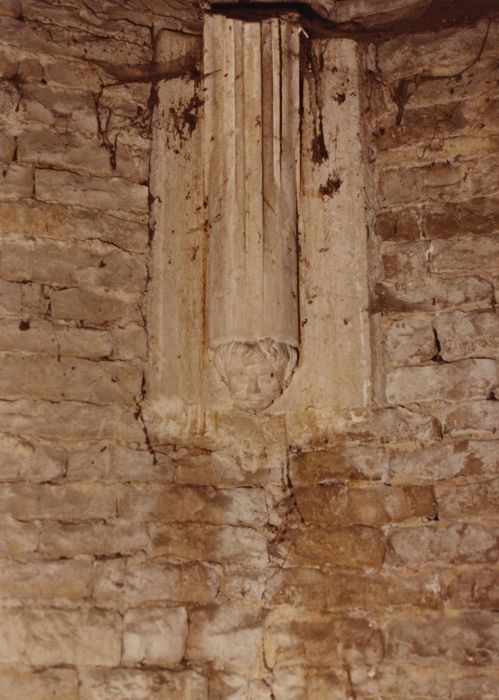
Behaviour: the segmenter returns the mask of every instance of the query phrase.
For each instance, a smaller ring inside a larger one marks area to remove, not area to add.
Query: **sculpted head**
[[[288,384],[297,361],[297,349],[287,344],[268,338],[255,342],[231,342],[223,344],[217,347],[214,353],[214,361],[217,371],[229,390],[235,406],[243,410],[255,412],[268,408],[281,394]]]

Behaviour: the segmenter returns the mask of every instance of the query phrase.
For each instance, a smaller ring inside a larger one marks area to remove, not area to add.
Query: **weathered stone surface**
[[[51,293],[51,314],[55,319],[59,319],[79,322],[84,325],[109,326],[115,324],[126,324],[132,322],[143,324],[143,318],[140,307],[140,300],[136,295],[114,294],[105,290],[93,291],[77,288],[57,290]]]
[[[390,622],[386,632],[387,642],[386,653],[388,658],[423,664],[441,664],[446,661],[453,661],[466,666],[481,666],[496,665],[499,652],[499,626],[496,618],[493,614],[479,613],[469,613],[456,617],[448,618],[441,616],[430,615],[413,618],[401,618]]]
[[[441,348],[441,356],[446,361],[454,361],[461,358],[482,357],[499,359],[499,352],[497,340],[499,336],[499,317],[494,310],[469,313],[458,311],[439,315],[434,322]]]
[[[208,681],[201,675],[193,671],[170,672],[159,670],[154,671],[117,669],[96,669],[82,669],[80,677],[80,691],[79,700],[122,700],[125,696],[133,700],[208,700]]]
[[[385,350],[385,356],[390,366],[408,365],[429,362],[436,353],[435,338],[431,323],[427,319],[413,318],[396,319],[389,325],[384,335],[383,343]]]
[[[0,663],[23,663],[43,667],[70,664],[86,666],[90,665],[115,666],[119,664],[121,655],[121,617],[115,613],[92,610],[79,610],[41,609],[25,607],[13,609],[4,609],[0,621]]]
[[[443,274],[469,274],[475,272],[482,273],[486,271],[499,269],[499,236],[476,236],[472,238],[446,240],[436,240],[432,242],[431,259],[432,270],[436,273]]]
[[[386,472],[387,462],[387,456],[385,448],[376,446],[354,445],[338,445],[334,449],[299,453],[291,457],[291,477],[294,484],[303,485],[347,479],[356,480],[380,480]]]
[[[30,198],[33,194],[33,170],[31,166],[23,166],[16,163],[2,164],[0,175],[0,201],[10,201],[22,198]]]
[[[65,475],[67,459],[66,451],[56,446],[44,445],[20,438],[6,435],[0,435],[0,482],[24,480],[38,482],[49,481]]]
[[[0,564],[0,597],[4,598],[25,599],[44,599],[48,601],[55,598],[76,599],[86,598],[91,595],[93,587],[94,571],[94,564],[90,561],[69,560],[65,561],[35,561],[23,563],[5,560]]]
[[[123,522],[103,523],[86,522],[82,523],[45,524],[40,534],[39,551],[41,555],[49,558],[72,557],[83,555],[103,556],[128,555],[147,550],[149,545],[149,540],[145,529],[136,524],[132,525]]]
[[[456,407],[447,405],[442,407],[440,412],[441,420],[445,434],[454,437],[460,438],[465,437],[490,438],[494,439],[497,435],[499,422],[499,402],[492,400],[487,401],[477,401],[469,402],[465,405]]]
[[[461,571],[456,573],[448,572],[449,580],[445,588],[445,598],[450,606],[454,608],[463,609],[476,608],[495,611],[499,605],[499,571],[481,568],[475,570],[471,571]]]
[[[77,328],[65,325],[56,325],[44,320],[20,320],[0,320],[0,351],[17,352],[24,352],[59,357],[66,356],[92,359],[107,358],[113,354],[111,335],[110,331]]]
[[[465,485],[450,485],[444,484],[436,486],[436,493],[441,517],[448,520],[468,521],[477,517],[484,518],[492,518],[497,514],[499,507],[499,479],[493,479],[478,483],[473,483]]]
[[[144,561],[139,554],[137,560],[132,559],[103,562],[96,566],[95,577],[94,596],[100,606],[117,607],[162,603],[207,605],[213,603],[219,592],[220,582],[219,574],[215,567],[197,562],[175,565],[168,561]],[[121,549],[122,553],[127,553],[127,549]],[[117,546],[114,552],[121,552]]]
[[[174,465],[168,457],[142,449],[136,450],[106,442],[86,442],[74,447],[68,455],[67,479],[78,481],[98,480],[148,482],[172,482],[174,474]]]
[[[374,623],[366,619],[338,618],[326,614],[301,612],[288,608],[282,608],[270,613],[266,620],[264,637],[265,659],[268,666],[276,670],[297,665],[313,667],[341,665],[345,663],[373,665],[380,662],[383,657],[383,641],[381,633]],[[307,639],[307,643],[303,645],[303,639]]]
[[[188,628],[187,621],[187,610],[183,608],[139,608],[126,611],[123,622],[123,664],[140,664],[173,668],[179,664],[184,654]]]
[[[28,667],[14,669],[0,668],[0,700],[11,700],[13,689],[18,696],[32,700],[78,700],[78,676],[75,669],[57,669],[39,670],[35,673]]]
[[[79,175],[66,171],[57,171],[46,169],[35,169],[35,185],[36,199],[44,201],[88,207],[99,210],[111,211],[124,210],[129,212],[130,217],[146,213],[148,208],[148,192],[147,187],[118,177],[104,178]]]
[[[171,525],[151,524],[149,528],[154,556],[171,556],[189,560],[214,561],[252,566],[258,568],[267,566],[268,561],[266,537],[251,528],[234,526],[190,524],[183,525]]]
[[[457,278],[447,277],[425,276],[409,281],[402,281],[392,285],[377,282],[375,289],[376,297],[374,309],[378,311],[434,311],[459,307],[470,308],[485,308],[490,307],[493,293],[493,287],[491,283],[478,276],[471,276],[455,277]]]
[[[21,234],[28,236],[35,236],[39,239],[51,238],[63,241],[97,241],[113,244],[120,248],[134,252],[146,251],[148,232],[147,225],[134,222],[124,218],[115,218],[102,213],[95,217],[93,210],[67,206],[65,203],[53,204],[29,200],[29,201],[0,203],[0,235]]]
[[[56,401],[65,399],[97,404],[118,403],[134,403],[141,395],[142,372],[140,367],[117,361],[97,363],[81,359],[59,358],[55,359],[28,355],[4,353],[1,358],[0,391],[5,398],[17,399],[29,396],[36,398]]]
[[[261,617],[257,611],[242,607],[225,605],[220,607],[212,607],[199,610],[193,613],[190,620],[186,654],[186,659],[192,662],[209,662],[225,670],[239,672],[248,677],[254,677],[260,675],[262,668],[262,634]]]
[[[2,518],[1,524],[3,536],[0,540],[0,555],[15,556],[21,554],[35,551],[38,547],[39,535],[39,529],[34,523],[24,523],[18,522],[12,519]]]
[[[13,316],[20,317],[27,317],[38,316],[45,311],[46,305],[40,285],[28,283],[22,284],[0,280],[0,311],[3,317]]]
[[[265,524],[267,517],[267,509],[263,489],[217,489],[209,487],[190,488],[186,486],[164,486],[160,488],[155,484],[141,486],[137,485],[131,486],[122,491],[118,500],[118,515],[128,521],[198,522],[256,526]]]
[[[271,690],[267,681],[250,680],[241,677],[233,673],[218,673],[211,676],[209,690],[211,696],[224,700],[260,700],[272,700]]]
[[[371,485],[365,488],[352,488],[336,485],[323,485],[306,489],[297,489],[295,493],[298,508],[301,516],[305,522],[326,527],[337,527],[353,525],[369,525],[374,527],[414,518],[432,518],[436,511],[436,504],[432,488],[427,486],[406,486],[402,487],[379,485]]]
[[[326,697],[330,700],[348,700],[348,688],[346,679],[342,671],[338,670],[321,673],[312,673],[308,674],[302,670],[297,671],[287,670],[275,672],[272,687],[273,697],[277,700],[300,700],[305,697],[309,700],[321,700]]]
[[[22,520],[39,519],[68,520],[74,520],[100,518],[104,519],[116,517],[116,493],[114,487],[91,483],[82,483],[54,485],[44,484],[13,484],[0,486],[0,505],[2,512]]]
[[[288,605],[298,608],[315,608],[319,599],[322,608],[334,610],[338,608],[349,609],[366,608],[370,610],[386,609],[390,606],[404,607],[409,606],[431,609],[441,607],[441,586],[437,577],[433,574],[403,577],[374,574],[370,575],[342,574],[337,572],[325,573],[312,568],[291,568],[281,570],[270,579],[265,589],[265,601],[270,605]]]
[[[453,524],[451,525],[437,525],[415,528],[405,528],[395,529],[389,536],[387,546],[386,564],[390,566],[410,566],[450,564],[497,563],[499,555],[499,529],[493,526],[487,527],[464,524]]]
[[[407,367],[395,369],[388,373],[386,379],[386,395],[389,403],[400,404],[441,399],[459,401],[470,399],[486,399],[496,388],[499,384],[499,370],[498,365],[495,361],[486,359],[461,360],[450,364],[436,364],[418,367]]]
[[[371,569],[378,569],[382,564],[385,548],[384,539],[381,533],[373,528],[362,526],[346,528],[324,528],[309,526],[297,532],[290,533],[290,543],[287,547],[287,555],[286,562],[291,565],[314,566],[328,566],[358,570]]]

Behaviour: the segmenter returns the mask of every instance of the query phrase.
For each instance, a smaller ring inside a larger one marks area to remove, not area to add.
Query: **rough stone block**
[[[0,435],[0,482],[11,481],[48,481],[64,476],[66,469],[67,457],[65,449],[54,446],[47,446],[17,437],[6,435]]]
[[[463,524],[435,525],[416,528],[395,528],[388,537],[386,562],[387,566],[413,566],[428,565],[497,563],[499,556],[499,529],[493,526],[489,527]]]
[[[499,419],[499,402],[492,400],[486,401],[478,401],[468,402],[464,405],[454,407],[447,405],[443,406],[439,417],[443,427],[444,433],[452,437],[463,438],[497,438]]]
[[[384,334],[383,343],[385,350],[385,357],[389,366],[395,366],[415,364],[429,362],[436,354],[435,338],[432,326],[429,320],[417,318],[405,318],[392,321],[388,326]]]
[[[310,526],[291,534],[290,550],[286,560],[289,565],[316,566],[323,565],[356,570],[373,569],[378,569],[383,561],[385,546],[383,535],[379,531],[369,527],[360,526],[345,528],[328,529]],[[286,552],[290,549],[287,543]]]
[[[0,201],[8,201],[33,197],[33,170],[31,166],[19,165],[13,162],[6,164],[1,164],[0,179]]]
[[[15,669],[9,668],[0,668],[0,700],[13,700],[13,689],[18,698],[23,698],[31,700],[78,700],[78,676],[75,669],[55,669],[39,670],[35,672],[29,667],[19,667]]]
[[[492,271],[499,270],[499,236],[476,236],[462,239],[442,240],[436,240],[432,242],[431,263],[432,271],[439,274],[449,274],[453,275],[478,273],[482,274],[486,271]]]
[[[208,680],[194,671],[169,672],[160,670],[149,671],[145,670],[105,669],[81,669],[80,674],[80,690],[79,700],[122,700],[126,697],[132,700],[209,700]]]
[[[387,401],[391,404],[404,404],[421,401],[427,401],[443,399],[450,401],[461,401],[469,399],[485,399],[499,386],[499,370],[498,365],[495,361],[486,359],[470,359],[447,364],[437,363],[425,366],[397,368],[388,373],[386,379],[386,393]]]
[[[484,482],[462,485],[446,484],[436,485],[436,494],[439,506],[439,512],[442,519],[463,521],[479,517],[484,519],[493,518],[497,515],[499,508],[499,479],[492,479]],[[499,449],[496,456],[499,460]]]
[[[68,459],[67,479],[77,481],[99,480],[138,482],[146,481],[161,482],[172,482],[174,474],[174,465],[166,456],[141,449],[132,449],[104,442],[87,442],[76,446],[69,452]]]
[[[4,609],[0,621],[0,663],[25,664],[44,667],[61,665],[102,666],[115,666],[120,663],[121,651],[121,618],[117,613],[92,610],[41,609],[25,607],[12,609]]]
[[[99,210],[128,212],[137,215],[145,214],[148,210],[148,187],[116,177],[104,178],[79,175],[65,171],[55,171],[47,169],[35,169],[35,185],[36,199],[44,201],[88,207]]]
[[[215,664],[218,668],[238,672],[247,677],[258,677],[262,670],[262,637],[261,616],[258,611],[243,607],[225,605],[218,607],[212,607],[196,611],[191,615],[186,654],[186,659],[192,662]]]
[[[376,283],[375,289],[376,296],[373,311],[393,311],[397,312],[416,311],[427,311],[431,312],[458,307],[471,308],[485,308],[490,307],[493,296],[493,287],[491,283],[479,276],[468,276],[453,278],[441,278],[429,275],[407,282],[403,281],[394,285],[382,283]]]
[[[499,625],[495,615],[476,612],[450,618],[442,615],[431,614],[423,617],[399,618],[389,622],[386,632],[387,643],[386,650],[387,658],[400,661],[431,665],[453,662],[466,666],[479,666],[496,665],[499,654]]]
[[[123,626],[123,664],[139,664],[175,668],[181,661],[184,655],[188,629],[187,618],[187,612],[185,608],[140,608],[127,611],[124,617]]]
[[[218,489],[210,487],[190,488],[186,486],[165,486],[158,488],[158,484],[144,485],[126,486],[118,498],[118,510],[119,516],[129,521],[198,522],[256,526],[265,524],[268,515],[263,489]]]
[[[392,606],[400,607],[413,606],[424,609],[434,609],[442,606],[441,587],[438,578],[433,574],[400,577],[385,575],[378,573],[370,575],[347,574],[335,572],[327,573],[311,568],[292,568],[281,570],[270,579],[265,589],[265,601],[269,606],[288,605],[298,608],[316,608],[319,600],[321,609],[352,609],[385,610]]]
[[[354,445],[338,445],[333,449],[299,453],[292,455],[290,465],[292,482],[296,485],[304,485],[345,480],[380,480],[386,472],[387,464],[387,454],[385,448],[376,446]]]
[[[267,543],[265,537],[253,529],[246,527],[198,524],[172,525],[150,524],[149,529],[152,541],[154,556],[166,556],[181,557],[187,560],[213,561],[251,566],[258,568],[268,565]]]
[[[465,313],[461,311],[456,311],[445,314],[440,314],[435,320],[435,325],[441,348],[440,354],[444,360],[448,362],[463,358],[483,357],[499,359],[499,344],[497,340],[499,336],[499,315],[492,309]]]
[[[477,568],[471,571],[446,572],[449,580],[446,586],[444,595],[447,602],[452,608],[463,609],[477,608],[481,609],[495,611],[499,606],[499,572],[496,570]]]
[[[353,525],[369,525],[374,527],[414,518],[432,518],[437,510],[432,487],[426,486],[405,486],[401,487],[382,485],[373,485],[363,488],[351,488],[339,485],[321,485],[315,487],[295,490],[298,511],[305,522],[325,527],[343,527]]]
[[[359,665],[363,664],[374,665],[383,659],[383,640],[381,632],[374,623],[362,618],[338,618],[326,614],[297,611],[291,608],[281,608],[270,613],[265,623],[264,644],[266,663],[273,671],[298,665],[308,667],[328,667],[346,664]]]
[[[0,391],[4,397],[13,399],[27,397],[59,401],[64,399],[98,404],[117,403],[134,403],[141,396],[142,369],[136,365],[114,361],[98,363],[81,359],[67,358],[54,359],[20,354],[14,355],[5,353],[1,358]]]
[[[102,556],[129,555],[147,550],[149,543],[149,539],[145,530],[139,525],[119,522],[106,524],[85,522],[80,523],[48,524],[44,525],[40,537],[39,551],[41,555],[49,558],[72,557],[83,555]]]
[[[126,328],[113,328],[111,332],[112,338],[112,354],[115,359],[128,360],[138,359],[143,360],[147,359],[147,336],[144,328],[137,324],[132,324]]]
[[[1,523],[1,527],[3,535],[0,539],[0,555],[14,556],[26,553],[33,552],[37,549],[39,540],[39,529],[35,524],[18,522],[12,519],[2,518]]]
[[[47,519],[60,520],[84,520],[96,518],[113,518],[116,514],[116,489],[112,486],[106,486],[90,482],[54,485],[50,484],[12,484],[0,486],[0,508],[2,512],[21,520]]]
[[[428,242],[419,240],[418,241],[386,246],[382,256],[384,278],[388,283],[403,282],[420,280],[428,275],[429,270],[428,259]]]
[[[399,168],[388,169],[383,172],[383,176],[379,181],[378,196],[381,207],[386,208],[424,201],[435,202],[452,200],[467,199],[474,195],[467,174],[467,168],[463,163],[434,162],[428,165],[405,169]]]
[[[0,566],[0,597],[4,598],[25,599],[41,599],[50,600],[55,598],[78,599],[87,598],[92,594],[94,575],[94,567],[93,562],[72,560],[64,561],[34,561],[25,563],[3,560]]]
[[[18,318],[37,316],[44,312],[45,308],[45,301],[43,297],[41,288],[39,285],[28,283],[22,284],[0,280],[0,312],[2,316],[15,316]]]
[[[124,324],[133,322],[143,324],[143,318],[140,308],[140,299],[135,295],[120,295],[102,290],[97,292],[83,289],[65,289],[54,291],[51,295],[51,313],[53,318],[71,321],[78,321],[84,324],[102,326],[108,326],[119,323]]]
[[[117,607],[150,604],[190,604],[207,605],[214,602],[219,593],[220,577],[215,567],[197,562],[175,565],[166,560],[144,561],[140,559],[136,560],[100,562],[95,572],[94,596],[98,603],[107,607]]]
[[[272,700],[271,692],[268,681],[251,680],[244,678],[233,673],[217,673],[210,676],[210,694],[220,700],[236,700],[240,699],[249,700]]]
[[[341,669],[307,674],[304,670],[295,671],[286,669],[275,673],[272,685],[272,697],[276,700],[301,700],[305,698],[309,700],[349,700],[348,683]]]
[[[143,252],[147,249],[148,235],[148,226],[123,218],[117,218],[101,213],[97,217],[94,210],[68,206],[64,204],[53,204],[29,200],[21,202],[0,202],[0,235],[18,234],[59,240],[67,242],[74,241],[95,241],[112,244],[126,251],[135,252]]]

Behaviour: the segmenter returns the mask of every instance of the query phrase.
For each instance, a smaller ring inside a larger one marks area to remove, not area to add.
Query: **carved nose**
[[[257,377],[253,377],[248,380],[248,381],[246,389],[246,395],[249,396],[259,393],[259,390],[258,381]]]

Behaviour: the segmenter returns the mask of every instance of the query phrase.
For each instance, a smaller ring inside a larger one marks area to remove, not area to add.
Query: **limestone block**
[[[493,441],[468,441],[462,440],[442,445],[429,446],[406,452],[392,453],[390,460],[389,479],[394,484],[399,483],[432,482],[459,477],[490,478],[496,474],[497,466],[497,454],[498,444]]]
[[[72,357],[94,359],[108,358],[113,352],[110,332],[102,330],[84,329],[61,325],[57,326],[47,321],[38,320],[21,321],[17,320],[0,320],[0,351],[17,352],[23,352],[60,357]]]
[[[388,537],[386,563],[390,566],[417,566],[427,564],[435,566],[442,564],[456,564],[497,563],[499,555],[499,529],[493,526],[489,527],[463,524],[454,524],[450,525],[430,526],[415,528],[395,528]]]
[[[3,163],[1,168],[0,179],[0,201],[9,201],[33,197],[33,170],[31,166],[19,165],[16,163]]]
[[[360,664],[375,665],[383,659],[383,641],[381,632],[374,623],[362,618],[343,618],[319,613],[298,611],[291,608],[278,608],[268,615],[265,625],[264,642],[266,663],[272,669],[276,671],[298,665],[308,667],[335,666],[345,664]]]
[[[0,390],[5,398],[15,398],[30,397],[57,401],[63,399],[100,404],[115,403],[133,403],[141,396],[142,367],[133,364],[116,361],[102,361],[98,363],[88,360],[69,358],[47,358],[36,356],[4,353],[1,358]]]
[[[415,318],[406,318],[402,319],[396,319],[388,325],[382,341],[385,349],[385,358],[390,366],[396,366],[428,362],[437,352],[433,330],[431,324],[427,319]]]
[[[431,261],[432,271],[441,274],[469,274],[475,272],[493,271],[499,269],[499,236],[476,236],[472,238],[447,240],[435,240],[432,246]]]
[[[452,669],[447,666],[444,673],[442,669],[432,668],[428,665],[424,667],[406,664],[399,666],[389,663],[374,669],[358,668],[352,670],[351,676],[353,686],[356,692],[369,697],[381,697],[388,700],[399,700],[401,691],[406,692],[410,698],[432,698],[440,700],[466,700],[470,698],[476,698],[482,700],[496,700],[498,677],[492,670],[492,675],[486,675],[489,669],[480,669],[480,673],[476,674],[475,670],[468,667],[461,669]]]
[[[0,134],[0,161],[7,163],[11,161],[14,155],[15,151],[15,142],[14,137],[6,134]]]
[[[103,290],[95,291],[75,289],[69,289],[57,290],[51,293],[51,312],[53,317],[57,319],[80,321],[89,325],[108,326],[112,324],[143,323],[143,317],[141,313],[141,300],[135,295],[127,295],[123,293],[114,293]]]
[[[299,453],[292,455],[290,465],[292,482],[296,485],[306,485],[346,479],[351,480],[371,480],[375,481],[383,479],[388,465],[388,456],[384,447],[376,446],[357,445],[339,445],[331,449]]]
[[[395,369],[389,372],[386,377],[386,393],[387,401],[391,404],[405,404],[413,402],[443,399],[453,401],[460,401],[470,399],[485,399],[499,386],[499,367],[495,361],[486,359],[471,359],[458,361],[450,364],[438,364],[416,367],[407,367]]]
[[[378,191],[380,207],[387,208],[425,201],[435,202],[464,199],[468,199],[474,195],[467,173],[467,166],[456,162],[450,163],[434,162],[430,164],[407,169],[395,168],[385,170],[379,182]]]
[[[493,288],[490,282],[477,276],[440,278],[428,275],[418,280],[403,281],[394,285],[380,283],[376,283],[376,292],[375,311],[428,311],[432,312],[455,307],[482,308],[490,307],[492,298]]]
[[[468,521],[478,516],[485,519],[494,518],[498,511],[499,503],[499,479],[491,479],[480,483],[473,483],[465,485],[444,484],[436,486],[436,495],[439,506],[440,517],[449,521]]]
[[[76,600],[86,598],[92,594],[94,574],[94,567],[91,561],[68,560],[64,561],[35,561],[23,563],[3,560],[0,567],[0,597],[4,598],[49,600],[56,598],[62,598]]]
[[[479,439],[488,438],[495,439],[497,436],[497,427],[499,419],[499,404],[495,401],[474,401],[458,407],[444,406],[441,412],[441,420],[445,434],[454,437],[462,438],[463,437],[475,437]]]
[[[72,207],[62,204],[51,204],[31,200],[27,202],[10,202],[0,203],[0,235],[23,234],[27,236],[34,236],[38,239],[50,238],[67,242],[72,241],[89,241],[93,244],[95,239],[103,243],[109,243],[129,252],[143,252],[147,249],[148,229],[146,224],[141,224],[122,218],[115,218],[102,213],[96,217],[93,210]]]
[[[302,670],[297,671],[287,670],[275,672],[272,687],[272,692],[275,700],[301,700],[305,698],[309,700],[322,700],[326,698],[330,700],[348,700],[349,696],[345,676],[341,670],[319,672],[308,674]]]
[[[416,280],[419,281],[429,273],[428,254],[429,242],[419,240],[414,242],[385,245],[383,249],[382,259],[384,278],[388,283],[394,283],[407,281],[414,284]]]
[[[45,524],[40,534],[39,552],[43,556],[49,558],[74,557],[82,555],[101,556],[129,555],[147,550],[149,542],[146,530],[139,525],[120,522],[106,523],[87,522],[78,523]],[[84,504],[83,511],[79,513],[80,518],[85,515]]]
[[[35,673],[28,667],[12,669],[12,668],[0,668],[0,700],[12,700],[14,688],[18,697],[28,698],[32,700],[78,700],[78,676],[75,669],[54,669],[40,670]]]
[[[116,489],[111,485],[103,485],[90,482],[54,485],[50,484],[12,484],[0,486],[0,500],[2,512],[21,520],[40,519],[69,520],[78,520],[98,518],[105,519],[114,517],[116,513]]]
[[[121,669],[81,669],[80,678],[79,700],[121,700],[125,697],[135,700],[208,700],[208,682],[204,677],[193,671],[170,672],[159,670],[149,671],[143,670],[137,671]]]
[[[220,577],[214,566],[197,562],[176,565],[167,560],[144,561],[140,557],[136,560],[100,562],[95,572],[94,596],[99,605],[107,607],[119,607],[161,603],[168,604],[187,604],[208,605],[214,602],[219,593]]]
[[[238,604],[260,604],[262,600],[267,585],[268,575],[265,570],[259,569],[256,570],[250,567],[241,566],[237,567],[226,568],[222,579],[219,593],[217,597],[217,602],[226,601]]]
[[[24,95],[21,116],[30,132],[36,124],[37,128],[61,126],[61,131],[65,130],[75,134],[84,134],[94,137],[98,131],[94,97],[89,91],[90,86],[82,85],[78,90],[56,87],[49,85],[37,83],[25,85],[23,91]],[[83,64],[69,64],[60,60],[60,73],[73,71],[73,79],[77,70],[81,73],[85,70],[91,76],[90,66]],[[50,70],[50,65],[44,65],[44,73]],[[81,81],[77,80],[75,85],[79,85]]]
[[[379,569],[383,561],[385,549],[384,539],[381,533],[373,528],[361,526],[346,528],[332,528],[328,529],[314,526],[309,526],[298,532],[290,535],[291,542],[287,546],[286,551],[292,545],[285,562],[289,565],[316,566],[324,565],[357,570],[366,570]]]
[[[196,611],[191,615],[186,654],[186,659],[192,662],[210,663],[217,668],[225,670],[238,672],[245,677],[258,677],[262,670],[262,638],[261,617],[258,611],[243,607],[226,605],[218,607],[212,607]]]
[[[386,658],[407,662],[434,664],[451,661],[468,666],[496,666],[499,653],[499,626],[495,615],[477,612],[465,614],[451,618],[433,615],[416,618],[401,618],[390,621],[386,631],[387,641]]]
[[[43,609],[24,607],[12,609],[4,609],[0,621],[0,663],[24,663],[35,666],[82,665],[116,666],[120,663],[121,649],[121,617],[115,613],[83,609],[79,610]]]
[[[173,525],[150,524],[149,529],[151,537],[154,557],[163,555],[183,558],[189,561],[196,560],[213,561],[250,566],[261,568],[268,564],[267,544],[264,536],[251,528],[238,526],[195,524]]]
[[[114,358],[124,360],[134,360],[132,359],[146,360],[148,351],[147,342],[147,337],[145,329],[140,324],[131,324],[125,328],[116,328],[111,330],[112,342],[112,353]]]
[[[146,266],[138,257],[116,249],[102,246],[95,243],[91,247],[72,243],[70,245],[48,240],[35,241],[23,236],[12,235],[3,237],[1,241],[2,257],[0,267],[0,275],[4,278],[13,281],[29,280],[38,283],[64,287],[85,286],[89,288],[101,287],[119,290],[125,292],[143,292],[146,284]]]
[[[326,610],[351,609],[385,610],[392,606],[402,607],[415,606],[421,609],[433,609],[442,607],[441,589],[438,579],[433,573],[403,577],[379,574],[361,575],[350,573],[346,574],[333,571],[328,574],[312,568],[292,568],[281,570],[273,576],[266,587],[264,600],[271,606],[286,605],[301,608],[315,609],[319,600],[321,608]]]
[[[136,450],[125,447],[104,442],[88,442],[75,446],[69,453],[66,479],[77,481],[99,480],[139,482],[144,481],[169,482],[173,480],[174,465],[167,457],[159,454],[155,455],[143,449]]]
[[[128,610],[124,617],[123,626],[123,664],[140,664],[173,668],[180,663],[184,655],[188,629],[187,618],[187,612],[185,608],[139,608]]]
[[[469,313],[458,311],[441,314],[435,319],[435,326],[441,347],[441,355],[444,360],[449,362],[462,358],[483,357],[499,359],[499,349],[497,341],[499,334],[499,316],[492,310]]]
[[[186,486],[165,486],[158,488],[158,484],[127,486],[120,494],[118,500],[118,515],[128,521],[198,522],[256,526],[265,524],[268,516],[264,493],[262,489],[220,489],[209,487],[190,488]]]
[[[487,610],[492,610],[497,609],[499,602],[499,571],[481,568],[477,568],[472,571],[460,571],[456,572],[452,571],[447,572],[447,577],[448,581],[445,590],[445,599],[452,608],[465,609],[475,608]]]
[[[268,682],[260,681],[254,681],[243,678],[234,674],[222,673],[218,673],[210,678],[210,693],[219,700],[272,700],[271,692]]]
[[[339,485],[319,485],[321,486],[295,490],[297,506],[301,516],[305,522],[325,527],[343,527],[351,525],[367,525],[375,527],[414,518],[432,518],[436,512],[436,505],[433,489],[429,486],[405,486],[401,487],[381,485],[371,485],[365,488],[350,488]]]
[[[121,441],[143,444],[143,429],[130,407],[115,405],[101,406],[69,401],[58,403],[25,400],[0,401],[0,414],[3,428],[5,432],[58,440],[115,439],[119,436]]]
[[[23,523],[10,519],[2,517],[1,524],[3,536],[0,540],[0,554],[10,556],[14,556],[25,553],[37,551],[39,537],[39,528],[35,525],[31,523]]]
[[[0,280],[0,312],[2,316],[31,317],[40,315],[44,309],[45,304],[43,299],[41,287],[35,284],[21,284]]]
[[[46,169],[35,169],[35,186],[36,198],[42,201],[81,206],[106,211],[126,211],[132,219],[141,221],[141,216],[148,212],[148,187],[117,177],[103,178],[80,175],[65,171],[57,171]]]
[[[56,446],[47,445],[8,435],[0,435],[0,482],[13,481],[49,481],[65,475],[67,459],[66,451]]]

